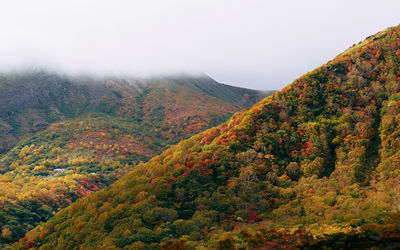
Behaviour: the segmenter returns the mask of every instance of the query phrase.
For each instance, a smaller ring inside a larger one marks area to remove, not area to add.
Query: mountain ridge
[[[243,89],[250,97],[256,98],[251,100],[240,100],[240,91],[231,91],[228,96],[229,89],[238,89],[227,85],[221,85],[208,77],[193,77],[189,76],[169,78],[124,78],[120,79],[108,77],[71,76],[43,71],[22,72],[6,73],[0,74],[0,134],[3,139],[0,145],[0,151],[5,152],[19,140],[45,128],[52,122],[70,119],[88,112],[98,112],[113,113],[118,108],[125,105],[136,106],[136,101],[132,99],[143,94],[146,89],[153,89],[158,85],[164,85],[167,80],[174,84],[181,84],[184,88],[202,91],[204,94],[214,96],[240,108],[244,108],[262,97],[263,93]],[[196,81],[205,86],[213,86],[214,88],[207,92],[205,87],[193,89],[195,87],[190,81]],[[121,91],[127,94],[128,103],[122,103]],[[216,89],[224,93],[211,93],[216,90],[215,86],[225,86]],[[136,115],[141,115],[138,109]]]

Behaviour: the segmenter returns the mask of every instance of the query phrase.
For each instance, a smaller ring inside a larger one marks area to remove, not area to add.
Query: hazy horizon
[[[311,0],[299,2],[250,0],[245,2],[234,0],[202,0],[185,1],[173,0],[158,1],[152,0],[143,2],[118,0],[119,1],[51,1],[47,0],[29,1],[3,1],[0,11],[1,38],[0,55],[0,72],[37,68],[74,74],[119,75],[136,77],[153,75],[206,74],[219,82],[231,85],[261,90],[280,89],[298,77],[326,62],[359,41],[388,27],[400,24],[400,17],[397,12],[400,2],[391,0],[375,1],[370,0],[338,1],[327,3]]]

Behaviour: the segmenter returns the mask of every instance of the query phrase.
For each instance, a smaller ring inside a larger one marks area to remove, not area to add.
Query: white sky
[[[0,0],[0,71],[30,67],[47,67],[73,73],[122,74],[136,75],[151,74],[192,73],[203,72],[222,82],[233,85],[261,89],[279,89],[301,75],[324,63],[353,44],[387,27],[400,24],[400,0],[337,0],[333,1],[309,0],[240,0],[130,0],[25,0]]]

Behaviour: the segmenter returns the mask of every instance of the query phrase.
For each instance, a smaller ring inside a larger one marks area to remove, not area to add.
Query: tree
[[[3,229],[1,233],[1,237],[7,241],[10,241],[12,238],[12,232],[11,230],[7,228],[3,228]]]
[[[300,172],[300,168],[297,162],[291,162],[286,168],[287,175],[293,180],[297,180],[299,178]]]

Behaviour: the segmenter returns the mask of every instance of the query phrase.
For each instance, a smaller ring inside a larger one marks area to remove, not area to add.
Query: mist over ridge
[[[121,0],[116,2],[87,0],[83,2],[75,0],[64,2],[44,0],[33,1],[5,1],[0,12],[1,43],[0,50],[0,71],[20,69],[26,67],[43,67],[76,74],[85,73],[105,75],[144,75],[204,72],[218,81],[233,85],[256,89],[280,89],[304,73],[311,70],[367,36],[385,28],[400,23],[396,6],[400,7],[398,1],[390,0],[380,1],[379,6],[373,1],[346,1],[342,0],[328,3],[310,0],[300,2],[282,1],[277,2],[253,0],[247,2],[222,0],[188,1],[177,0],[159,1],[127,1]]]

